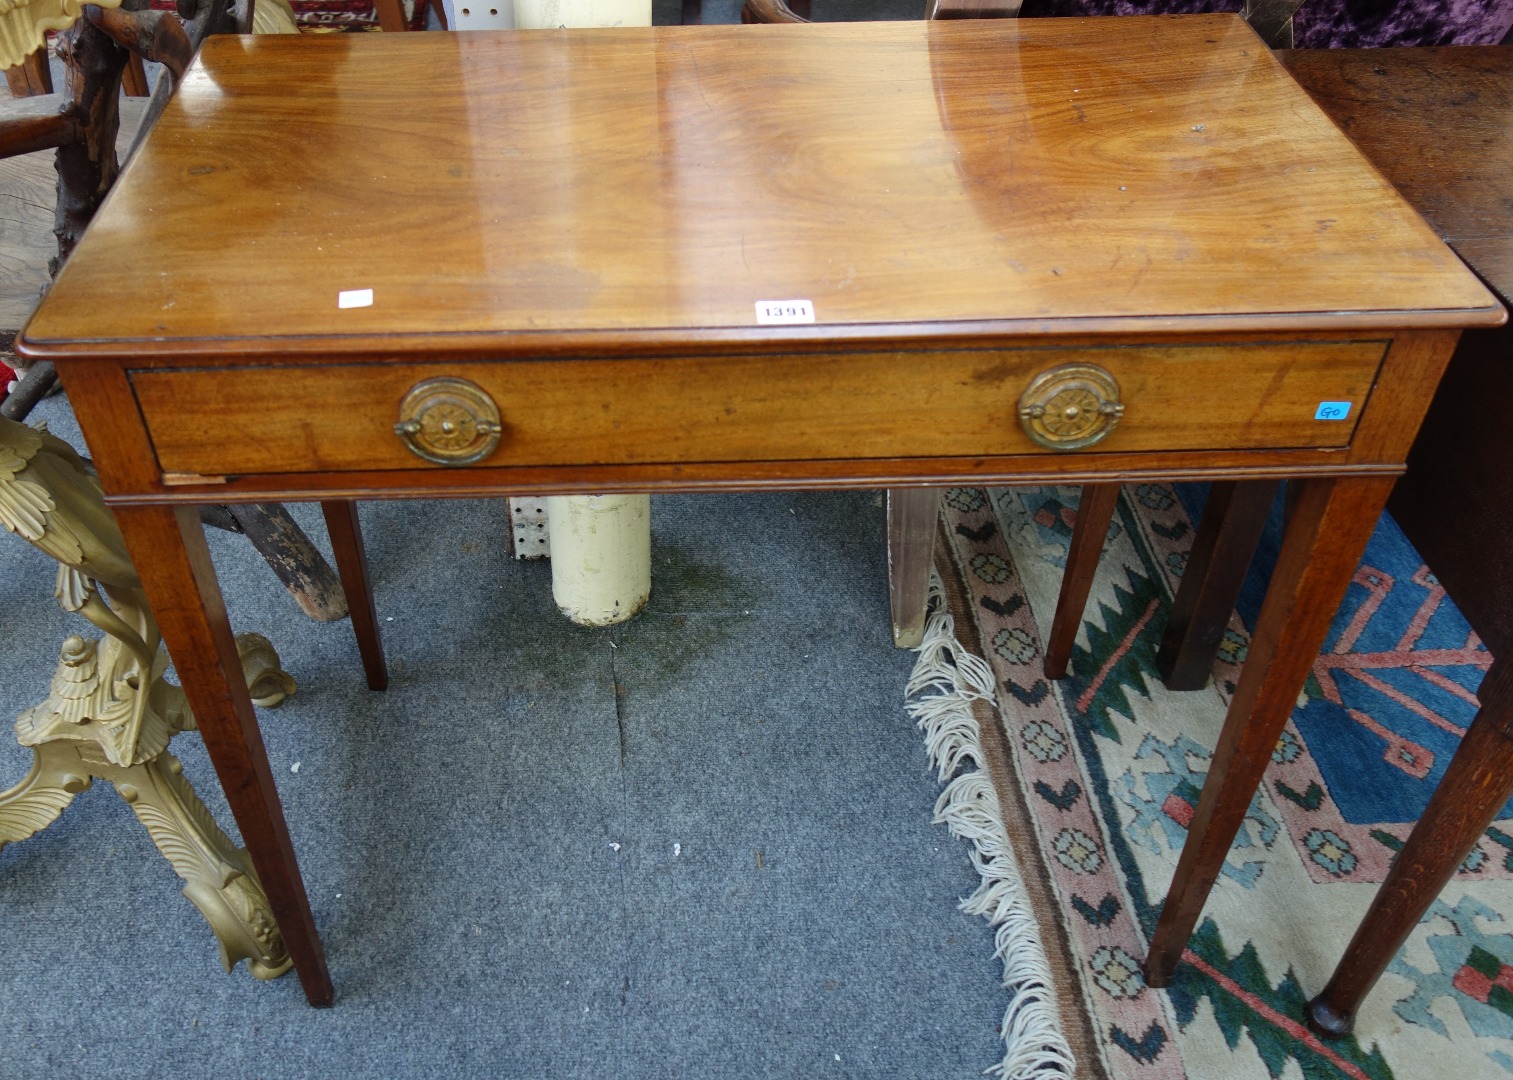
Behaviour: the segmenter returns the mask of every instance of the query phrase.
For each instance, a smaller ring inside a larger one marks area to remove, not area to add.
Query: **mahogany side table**
[[[1202,478],[1297,477],[1297,508],[1146,965],[1158,986],[1177,962],[1462,327],[1500,324],[1503,309],[1314,105],[1237,16],[800,25],[210,40],[17,344],[27,356],[56,362],[309,1000],[329,1004],[332,985],[194,510],[197,503],[585,492],[885,487]],[[908,549],[896,573],[927,574],[929,560]],[[900,497],[910,518],[929,500]]]

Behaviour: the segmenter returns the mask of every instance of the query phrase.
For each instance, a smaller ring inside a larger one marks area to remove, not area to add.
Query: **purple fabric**
[[[1240,11],[1242,0],[1024,0],[1021,10],[1021,17],[1043,17],[1154,14],[1184,14]]]
[[[1513,0],[1305,0],[1293,18],[1296,46],[1314,48],[1496,44],[1513,28]],[[1026,0],[1020,13],[1026,17],[1044,16],[1163,14],[1239,11],[1243,0]]]
[[[1497,44],[1513,25],[1513,0],[1379,0],[1306,0],[1293,18],[1296,45],[1311,48]]]

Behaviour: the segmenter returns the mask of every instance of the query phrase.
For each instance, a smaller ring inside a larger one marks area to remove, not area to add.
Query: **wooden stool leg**
[[[388,674],[356,503],[351,501],[328,501],[321,504],[333,548],[334,559],[341,580],[368,687],[380,692],[388,687]]]
[[[1324,991],[1308,1005],[1308,1024],[1319,1034],[1337,1038],[1350,1034],[1360,1004],[1449,879],[1513,793],[1513,665],[1499,658],[1484,680],[1480,691],[1481,707],[1451,761],[1426,810],[1396,858]]]
[[[1155,662],[1168,690],[1198,690],[1207,685],[1216,654],[1225,633],[1280,481],[1278,480],[1216,482],[1212,486],[1184,573],[1170,611]]]
[[[894,642],[898,648],[917,648],[923,640],[930,576],[933,560],[933,546],[939,518],[940,488],[898,488],[887,492],[888,573]]]
[[[177,671],[204,742],[310,1005],[329,1006],[334,998],[330,976],[243,675],[241,661],[195,507],[117,507],[114,513]]]
[[[1297,506],[1285,531],[1281,552],[1194,816],[1150,946],[1144,973],[1149,986],[1165,987],[1181,957],[1285,725],[1392,488],[1392,477],[1298,480]]]
[[[1048,679],[1060,679],[1066,675],[1077,632],[1084,617],[1087,600],[1117,503],[1120,487],[1118,483],[1097,483],[1083,486],[1052,626],[1045,646],[1044,671]]]

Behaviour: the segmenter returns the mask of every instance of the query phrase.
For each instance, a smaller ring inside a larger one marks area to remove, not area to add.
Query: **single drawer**
[[[385,363],[135,370],[130,376],[163,471],[215,475],[415,468],[427,465],[396,431],[401,404],[418,384],[441,376],[469,381],[498,407],[498,443],[476,466],[630,464],[1019,455],[1059,452],[1030,437],[1024,397],[1039,377],[1072,365],[1096,365],[1112,380],[1119,405],[1103,409],[1113,424],[1095,443],[1100,451],[1332,448],[1348,446],[1386,347],[1381,341],[833,353],[809,355]],[[1075,395],[1051,403],[1060,411]]]

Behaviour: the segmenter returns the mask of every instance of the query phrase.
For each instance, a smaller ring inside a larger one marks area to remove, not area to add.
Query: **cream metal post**
[[[548,535],[552,566],[553,596],[560,609],[570,620],[585,625],[609,625],[629,619],[646,604],[651,589],[649,495],[635,495],[554,497],[547,500]],[[651,0],[514,0],[514,25],[520,29],[575,27],[646,26],[651,24]]]

